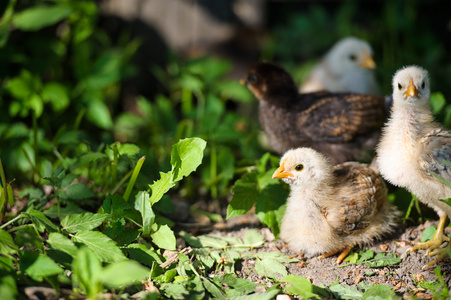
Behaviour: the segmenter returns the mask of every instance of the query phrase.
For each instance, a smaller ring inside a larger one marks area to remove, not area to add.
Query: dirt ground
[[[308,278],[314,285],[321,286],[321,284],[328,286],[336,282],[352,286],[362,282],[387,285],[393,288],[398,295],[407,296],[415,295],[420,298],[431,299],[431,296],[422,292],[415,283],[419,281],[434,281],[438,278],[433,271],[435,266],[426,269],[422,268],[435,257],[425,256],[425,249],[411,253],[406,251],[409,247],[420,240],[423,230],[432,225],[437,226],[438,221],[428,221],[418,226],[406,227],[400,226],[397,231],[386,239],[377,242],[372,245],[361,250],[371,249],[376,253],[380,252],[395,253],[402,259],[401,263],[391,266],[379,268],[370,268],[363,264],[338,267],[336,261],[337,255],[322,260],[315,257],[307,257],[295,256],[301,259],[300,263],[286,264],[289,274],[299,275]],[[284,242],[280,239],[276,241],[270,230],[259,225],[258,221],[253,220],[245,227],[241,218],[235,225],[228,222],[230,229],[221,233],[223,235],[241,237],[251,227],[265,235],[266,243],[256,251],[273,251],[277,249],[293,257],[296,253],[287,248]],[[253,270],[253,261],[243,261],[241,271],[241,277],[260,283],[265,282]],[[451,263],[448,259],[439,263],[446,283],[451,287]],[[451,227],[448,227],[446,233],[451,234]],[[357,252],[361,249],[355,247],[352,251]]]

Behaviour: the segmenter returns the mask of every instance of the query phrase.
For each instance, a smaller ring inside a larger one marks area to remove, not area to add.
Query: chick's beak
[[[239,82],[241,85],[246,85],[248,83],[246,79],[240,79]]]
[[[407,88],[407,89],[403,94],[405,97],[406,100],[408,96],[412,97],[416,97],[421,94],[420,92],[415,86],[413,82],[413,78],[411,76],[410,79],[409,84]]]
[[[273,173],[272,177],[273,179],[280,178],[280,179],[289,177],[293,177],[293,174],[290,173],[285,171],[284,162],[282,162],[282,163],[278,169]]]
[[[359,62],[359,66],[363,68],[373,69],[376,68],[376,64],[368,51],[364,51],[364,58],[363,60]]]

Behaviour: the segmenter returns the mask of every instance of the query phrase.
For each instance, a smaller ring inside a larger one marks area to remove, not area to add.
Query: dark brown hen
[[[324,154],[334,163],[338,163],[351,160],[369,160],[371,153],[378,141],[385,116],[385,99],[379,96],[350,93],[330,93],[325,91],[305,94],[299,94],[296,86],[290,74],[281,67],[274,63],[262,62],[250,67],[245,81],[248,87],[259,101],[259,117],[261,126],[266,133],[271,147],[277,152],[281,154],[289,149],[299,147],[310,147]]]

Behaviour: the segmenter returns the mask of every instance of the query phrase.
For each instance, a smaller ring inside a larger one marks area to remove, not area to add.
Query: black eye
[[[421,85],[421,89],[424,89],[425,87],[425,81],[423,81]]]
[[[298,171],[302,171],[304,167],[303,164],[299,164],[295,166],[295,170]]]
[[[257,82],[258,79],[256,75],[254,74],[248,76],[248,81],[249,83],[253,83]]]
[[[356,61],[357,60],[357,56],[352,54],[352,55],[349,56],[349,59],[352,61]]]
[[[399,82],[398,84],[398,90],[401,90],[402,88],[402,86]]]

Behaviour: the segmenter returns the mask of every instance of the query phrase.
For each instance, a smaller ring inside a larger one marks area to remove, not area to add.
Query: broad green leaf
[[[86,231],[94,229],[101,225],[106,219],[110,215],[98,213],[96,214],[88,212],[87,213],[75,214],[66,216],[61,222],[63,229],[70,233],[75,233],[79,231],[86,230]]]
[[[69,16],[73,10],[71,8],[66,6],[60,5],[56,5],[54,6],[38,6],[32,7],[26,10],[19,12],[15,14],[13,19],[13,23],[18,29],[26,31],[35,31],[40,29],[54,24]]]
[[[291,263],[300,261],[296,258],[291,258],[287,255],[283,253],[280,251],[272,251],[268,252],[264,251],[266,252],[259,252],[255,254],[258,258],[262,259],[266,258],[270,258],[275,260],[279,262],[280,263]]]
[[[68,106],[70,101],[69,97],[68,92],[65,86],[59,83],[55,82],[51,82],[44,85],[42,93],[42,97],[45,102],[49,102],[52,104],[53,110],[57,112],[63,110]]]
[[[374,256],[374,251],[369,249],[365,251],[360,251],[359,254],[359,260],[358,258],[357,263],[359,263],[372,259]]]
[[[213,281],[220,285],[220,286],[224,285],[228,287],[225,292],[229,298],[249,294],[253,292],[257,286],[260,286],[260,284],[247,280],[236,277],[236,275],[228,274],[224,274],[226,275],[221,275],[213,277]]]
[[[152,191],[150,199],[150,201],[152,205],[158,202],[169,189],[175,186],[175,183],[171,181],[172,176],[172,172],[165,173],[161,172],[160,173],[160,179],[156,181],[151,185],[149,185],[149,186]]]
[[[255,293],[248,295],[243,296],[231,297],[230,300],[271,300],[276,299],[276,296],[282,292],[278,289],[270,289],[264,293]]]
[[[248,88],[241,84],[237,81],[236,80],[232,80],[222,83],[218,84],[218,89],[220,89],[220,93],[221,97],[227,99],[232,99],[241,102],[246,103],[250,103],[252,102],[254,98],[252,94],[248,89]]]
[[[388,266],[397,264],[401,262],[402,260],[401,258],[395,257],[397,256],[393,253],[388,254],[388,255],[382,252],[376,255],[373,260],[366,262],[366,265],[369,267],[376,268]]]
[[[141,191],[136,195],[135,202],[135,209],[137,210],[141,213],[142,219],[143,235],[147,236],[149,235],[151,230],[151,226],[153,225],[155,219],[155,215],[152,209],[152,207],[148,193],[143,191]]]
[[[395,292],[389,286],[385,285],[375,285],[367,290],[362,296],[361,300],[389,300],[402,299],[402,297],[397,296]]]
[[[154,267],[154,264],[161,264],[164,262],[164,258],[158,253],[154,250],[150,249],[147,249],[145,245],[134,243],[132,244],[128,245],[127,249],[129,254],[130,259],[136,260],[137,261],[145,265],[150,267]]]
[[[19,248],[24,247],[29,247],[34,248],[34,247],[38,249],[42,252],[44,252],[43,243],[41,236],[40,236],[32,224],[21,227],[18,227],[17,231],[15,233],[14,239],[15,243]]]
[[[90,101],[86,115],[89,120],[93,123],[99,127],[103,129],[110,129],[113,127],[113,123],[111,115],[109,110],[105,103],[99,100],[96,100],[91,102]]]
[[[143,280],[150,275],[150,269],[143,266],[137,262],[132,260],[125,260],[113,263],[112,263],[107,266],[101,271],[100,276],[105,285],[118,288],[128,286],[135,283],[139,283]]]
[[[47,256],[40,253],[36,251],[23,251],[20,256],[20,269],[22,273],[26,274],[32,278],[37,281],[42,281],[43,278],[63,273],[63,269],[51,259]]]
[[[76,183],[68,186],[64,189],[65,190],[60,191],[60,197],[66,199],[72,199],[76,200],[83,199],[92,198],[94,195],[90,189],[83,183]]]
[[[352,287],[345,285],[343,286],[337,283],[330,286],[329,285],[329,289],[337,299],[361,299],[363,294],[362,292],[358,290],[356,286],[352,286]]]
[[[103,287],[100,276],[102,269],[101,263],[93,251],[86,247],[82,247],[78,252],[72,263],[72,276],[73,285],[80,287],[85,294],[93,300],[99,292],[100,293],[103,289]]]
[[[276,260],[272,258],[264,258],[262,259],[257,259],[255,265],[255,271],[261,276],[269,277],[274,279],[279,280],[283,278],[288,275],[287,272],[286,268],[281,263]]]
[[[6,231],[2,229],[0,229],[0,254],[5,255],[16,253],[18,249],[18,246],[14,243],[13,239],[10,234]]]
[[[185,286],[179,283],[168,283],[166,284],[161,285],[160,289],[160,293],[164,296],[168,298],[179,300],[189,299],[189,292]]]
[[[176,239],[174,234],[172,230],[166,225],[160,225],[158,226],[153,226],[152,230],[156,227],[157,227],[155,231],[151,234],[152,242],[154,243],[160,248],[168,250],[176,250]]]
[[[60,233],[53,232],[49,234],[49,237],[47,241],[51,246],[53,249],[65,252],[66,253],[73,257],[77,254],[78,249],[72,241],[67,238],[67,237]]]
[[[58,229],[58,227],[51,222],[42,212],[34,209],[32,209],[26,214],[41,233],[42,232],[46,229],[50,232],[59,230]]]
[[[15,278],[16,278],[16,270],[11,259],[7,257],[1,256],[0,257],[0,294],[3,299],[17,299],[18,290]]]
[[[208,279],[204,277],[201,277],[202,281],[203,284],[206,290],[212,295],[214,299],[226,299],[226,295],[225,294],[219,286],[212,282]]]
[[[424,230],[422,234],[420,242],[424,242],[432,239],[436,231],[436,227],[434,226],[429,226]]]
[[[323,299],[317,295],[313,292],[313,286],[307,278],[295,275],[289,275],[287,276],[280,281],[284,282],[289,284],[284,287],[285,291],[291,294],[292,294],[300,296],[304,299]]]
[[[264,243],[264,238],[262,234],[261,234],[257,231],[253,229],[249,229],[244,235],[243,237],[243,241],[245,245],[250,247],[251,248],[257,248],[263,245]]]
[[[52,175],[52,163],[48,160],[43,160],[42,162],[41,160],[41,164],[40,173],[42,178],[51,177]]]
[[[284,216],[286,207],[286,200],[288,196],[288,192],[279,185],[267,185],[261,192],[258,198],[256,205],[256,209],[257,217],[265,224],[271,229],[275,237],[278,238],[280,232],[280,228],[283,216]]]
[[[259,189],[258,191],[256,172],[246,173],[241,179],[237,180],[233,188],[233,196],[231,201],[228,206],[227,210],[227,214],[226,218],[228,219],[232,217],[242,215],[249,211],[256,202],[259,196]]]
[[[209,235],[202,235],[198,237],[198,239],[203,247],[209,247],[217,249],[221,249],[226,247],[228,245],[227,241],[226,241],[219,236]]]
[[[102,233],[97,231],[80,231],[73,237],[73,241],[84,244],[91,250],[92,250],[101,262],[112,262],[119,261],[126,258],[125,257],[117,245],[108,237]]]
[[[172,146],[171,156],[172,174],[172,181],[177,182],[197,169],[197,167],[201,164],[203,157],[203,152],[206,146],[206,142],[200,138],[190,138],[181,140]]]

